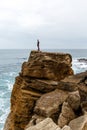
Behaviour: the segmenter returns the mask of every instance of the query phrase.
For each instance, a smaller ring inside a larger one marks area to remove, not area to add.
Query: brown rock
[[[65,101],[68,96],[68,93],[61,90],[57,90],[59,89],[56,90],[52,92],[50,92],[41,96],[42,97],[38,99],[36,103],[36,105],[34,109],[35,113],[39,114],[37,115],[42,115],[48,117],[52,115],[54,113],[58,112],[58,110],[61,104]]]
[[[58,120],[58,125],[62,128],[69,123],[69,120],[65,117],[61,114],[63,113],[61,113]]]
[[[87,71],[85,72],[83,72],[75,75],[69,76],[65,78],[63,78],[65,79],[61,81],[66,82],[70,82],[78,84],[86,77],[87,77]]]
[[[22,67],[22,75],[25,76],[37,78],[45,79],[60,80],[65,78],[65,77],[73,74],[73,70],[71,68],[71,62],[72,60],[70,55],[69,54],[53,53],[36,52],[35,52],[33,50],[30,55],[29,61],[24,63]]]
[[[44,56],[46,60],[48,60],[52,59],[56,61],[58,60],[60,62],[64,62],[69,65],[71,65],[72,60],[72,56],[71,55],[67,53],[65,55],[65,53],[51,52],[41,52],[35,51],[31,51],[30,56],[28,60],[28,61],[32,61],[36,59],[36,58],[39,59],[39,58],[44,59]]]
[[[24,89],[21,88],[24,86],[26,86],[26,84],[23,78],[23,77],[20,76],[16,78],[16,81],[13,88],[11,99],[11,112],[13,119],[11,124],[13,124],[14,128],[13,126],[12,130],[17,129],[22,130],[28,123],[32,116],[33,109],[35,104],[35,102],[41,95],[41,94],[37,92]],[[8,130],[10,130],[9,128]]]
[[[57,88],[65,91],[70,91],[70,92],[78,90],[78,85],[76,83],[70,82],[64,81],[66,82],[60,81],[58,84]]]
[[[87,130],[87,115],[82,115],[84,116],[81,116],[73,120],[69,123],[70,128],[73,130]]]
[[[13,113],[14,123],[13,121],[14,127],[15,129],[19,128],[20,130],[24,128],[31,118],[32,114],[32,112],[34,105],[34,101],[29,94],[20,93],[20,94],[17,100],[16,99],[15,109],[12,109]]]
[[[45,117],[41,116],[35,114],[35,116],[34,114],[26,127],[26,129],[39,123],[45,119]]]
[[[85,83],[87,86],[87,80],[86,78]]]
[[[72,130],[69,126],[65,125],[61,130]]]
[[[31,88],[32,92],[34,90],[39,92],[44,93],[50,92],[56,89],[58,85],[58,81],[48,80],[41,79],[43,80],[39,79],[28,78],[24,79],[26,80],[25,84],[27,85],[22,85],[22,89],[30,90]]]
[[[79,86],[79,91],[81,99],[81,102],[86,101],[87,101],[87,87],[84,83],[80,83]]]
[[[70,93],[67,99],[67,101],[69,105],[73,110],[77,110],[80,106],[80,98],[79,91],[75,91],[75,92]]]
[[[14,129],[13,125],[12,121],[13,122],[12,112],[11,114],[10,112],[7,118],[4,126],[4,130],[12,130],[13,127]]]
[[[33,91],[34,90],[39,92],[44,93],[50,92],[56,89],[60,89],[66,91],[72,92],[78,90],[78,87],[79,85],[75,83],[69,82],[64,82],[60,81],[60,82],[52,80],[37,79],[29,78],[25,78],[25,81],[23,81],[22,86],[21,88],[24,89],[28,90],[32,90]]]
[[[87,101],[83,101],[81,104],[82,111],[83,113],[87,113]]]
[[[58,120],[58,124],[60,127],[64,127],[66,125],[73,119],[76,117],[74,112],[67,102],[64,102],[63,104],[61,113]]]
[[[51,118],[46,118],[46,119],[37,124],[37,125],[29,127],[30,128],[24,129],[27,130],[61,130],[58,125],[57,125],[53,122]]]
[[[87,113],[87,86],[86,82],[87,80],[87,76],[83,77],[83,78],[79,84],[79,91],[81,99],[81,106],[83,113]]]

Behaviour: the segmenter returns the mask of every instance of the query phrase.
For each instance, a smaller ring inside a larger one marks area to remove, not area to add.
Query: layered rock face
[[[29,57],[28,61],[23,63],[21,71],[18,77],[16,77],[15,84],[14,84],[11,96],[11,112],[10,112],[5,124],[4,130],[47,130],[45,129],[54,130],[60,130],[61,128],[65,130],[71,130],[71,127],[70,129],[71,124],[70,121],[77,118],[85,112],[87,108],[86,101],[87,103],[86,96],[87,92],[86,88],[87,72],[81,74],[73,75],[73,71],[71,67],[72,59],[72,58],[70,54],[56,53],[43,52],[35,51],[31,51],[30,57]],[[48,127],[44,127],[47,121],[48,121],[48,125],[46,125]],[[65,126],[69,124],[70,123],[70,126],[69,126]],[[53,125],[55,127],[52,129]]]
[[[71,64],[71,60],[72,60],[70,55],[68,54],[52,53],[48,53],[33,51],[32,53],[31,51],[30,57],[28,61],[29,62],[24,63],[22,67],[22,76],[27,77],[25,76],[33,78],[45,79],[52,80],[58,80],[56,81],[63,79],[67,76],[72,74]]]

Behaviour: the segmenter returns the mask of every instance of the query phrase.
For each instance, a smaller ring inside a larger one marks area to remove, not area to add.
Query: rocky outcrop
[[[71,63],[72,59],[70,55],[68,54],[54,53],[50,53],[44,52],[46,53],[42,52],[44,53],[40,52],[39,53],[36,51],[32,51],[30,55],[30,57],[28,61],[29,62],[25,62],[22,67],[22,76],[24,76],[42,79],[57,80],[57,81],[63,79],[67,76],[72,74],[73,72],[71,68]]]
[[[87,59],[85,58],[81,58],[77,60],[80,62],[84,62],[87,63]]]
[[[68,125],[73,119],[77,118],[85,113],[87,109],[86,104],[87,100],[86,93],[86,89],[87,81],[86,83],[87,77],[87,72],[82,73],[80,74],[74,75],[71,66],[72,62],[72,58],[70,54],[56,53],[55,53],[32,51],[28,60],[28,61],[23,63],[21,71],[17,77],[16,77],[11,96],[11,110],[6,122],[4,129],[5,130],[35,130],[39,130],[39,126],[41,130],[47,130],[45,129],[54,130],[61,129],[66,130],[64,129],[70,130],[71,129]],[[48,121],[48,123],[46,126],[46,121]]]

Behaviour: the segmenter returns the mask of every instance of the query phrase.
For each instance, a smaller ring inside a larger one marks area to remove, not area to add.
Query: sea
[[[0,130],[3,130],[4,124],[7,116],[10,110],[10,101],[11,93],[13,86],[13,85],[15,81],[15,77],[18,76],[19,72],[21,71],[21,67],[23,62],[28,60],[31,50],[29,49],[18,50],[14,49],[14,50],[9,49],[5,50],[4,49],[0,50]],[[41,51],[53,52],[57,52],[70,53],[72,56],[72,67],[74,71],[75,74],[82,72],[87,71],[87,49],[45,49]]]

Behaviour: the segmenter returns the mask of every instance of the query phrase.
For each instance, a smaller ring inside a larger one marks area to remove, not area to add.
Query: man
[[[39,48],[40,43],[38,39],[37,41],[37,46],[39,52],[40,50],[40,46]]]

